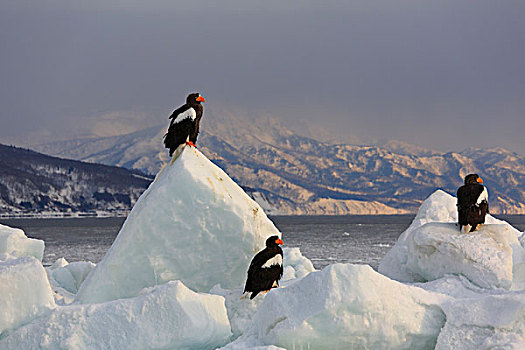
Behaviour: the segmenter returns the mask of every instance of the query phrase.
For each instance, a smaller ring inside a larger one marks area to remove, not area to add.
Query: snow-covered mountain
[[[124,214],[131,209],[138,198],[151,182],[152,178],[139,172],[117,167],[56,158],[19,148],[0,145],[0,214],[4,215],[45,213],[49,214],[58,213],[90,213],[103,212],[113,215],[120,213]]]
[[[232,115],[222,114],[204,118],[198,144],[203,153],[222,168],[244,188],[269,214],[389,214],[414,212],[425,197],[439,188],[453,194],[462,183],[462,177],[468,173],[476,172],[483,177],[490,193],[491,211],[495,213],[525,214],[525,192],[520,184],[525,182],[525,157],[500,148],[488,149],[469,149],[459,152],[441,153],[397,141],[390,141],[371,146],[329,143],[316,140],[315,134],[309,133],[309,137],[284,127],[279,121],[271,118],[242,119]],[[168,155],[162,144],[162,137],[168,125],[154,127],[130,134],[112,137],[56,142],[34,147],[38,151],[56,156],[125,167],[155,174],[168,160]],[[320,139],[326,136],[319,134]]]

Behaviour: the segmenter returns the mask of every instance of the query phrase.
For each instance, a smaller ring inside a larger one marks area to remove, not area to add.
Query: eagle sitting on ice
[[[199,131],[199,125],[203,112],[203,107],[201,103],[205,103],[205,99],[198,93],[192,93],[187,96],[186,103],[174,111],[170,117],[170,125],[167,132],[164,137],[164,146],[169,149],[169,155],[172,156],[174,151],[182,144],[186,143],[187,144],[195,147],[195,145]]]
[[[272,288],[276,287],[283,274],[283,269],[282,265],[283,257],[283,250],[278,246],[283,244],[283,241],[277,236],[271,236],[266,241],[266,248],[255,255],[251,262],[248,270],[247,279],[244,290],[245,296],[249,296],[246,294],[251,292],[250,299],[252,299],[261,292],[267,292]]]
[[[457,198],[458,222],[461,230],[463,226],[471,227],[469,232],[475,231],[478,225],[485,223],[485,217],[489,210],[488,199],[488,192],[486,188],[483,184],[483,180],[476,174],[468,174],[464,180],[464,185],[457,190]]]

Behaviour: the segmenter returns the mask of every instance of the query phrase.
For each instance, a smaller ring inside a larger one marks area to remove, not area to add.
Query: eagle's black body
[[[248,274],[244,292],[251,292],[250,299],[253,299],[260,291],[267,291],[276,285],[277,285],[283,274],[282,260],[283,252],[277,242],[282,243],[277,236],[272,236],[266,240],[266,248],[256,254],[252,260],[248,270]],[[270,260],[276,257],[278,255],[280,255],[281,264],[272,264],[271,266],[263,267]]]
[[[168,131],[164,137],[164,146],[169,149],[170,157],[178,146],[188,141],[190,141],[195,144],[198,137],[200,120],[203,114],[203,107],[201,104],[204,100],[199,93],[193,93],[188,96],[185,104],[174,111],[168,119],[171,119]],[[193,112],[189,110],[193,108]]]
[[[482,184],[478,182],[479,176],[476,174],[470,174],[465,177],[465,184],[458,189],[457,194],[458,222],[460,226],[460,230],[463,226],[470,225],[471,227],[470,232],[476,231],[477,225],[485,223],[485,217],[489,209],[488,200],[486,199],[479,201],[480,197],[486,190]]]

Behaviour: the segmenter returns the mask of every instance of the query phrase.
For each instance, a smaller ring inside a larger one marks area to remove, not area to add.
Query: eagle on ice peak
[[[199,131],[199,125],[203,112],[203,107],[201,103],[205,103],[205,99],[198,93],[190,93],[187,97],[185,104],[175,110],[169,118],[171,121],[167,132],[164,137],[164,146],[169,149],[169,155],[172,156],[174,152],[180,145],[185,143],[195,147],[195,145]]]

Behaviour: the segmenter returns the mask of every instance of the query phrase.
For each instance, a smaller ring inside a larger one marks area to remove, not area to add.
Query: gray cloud
[[[397,139],[443,150],[477,147],[500,146],[525,154],[521,133],[525,128],[525,70],[521,67],[525,61],[525,3],[510,1],[454,1],[369,1],[335,2],[293,1],[247,2],[99,1],[1,2],[0,9],[0,87],[1,119],[0,140],[27,140],[28,135],[62,138],[94,124],[100,127],[99,117],[118,113],[120,123],[129,110],[129,123],[138,126],[165,121],[170,109],[182,103],[187,91],[201,91],[208,99],[207,105],[231,106],[273,115],[290,123],[298,120],[317,123],[331,129],[374,138]],[[145,116],[138,122],[137,115]]]

